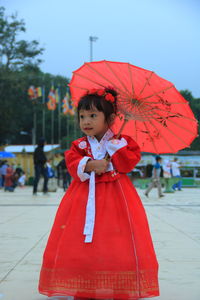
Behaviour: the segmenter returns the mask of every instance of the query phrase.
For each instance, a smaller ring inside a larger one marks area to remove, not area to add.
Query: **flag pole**
[[[54,110],[52,110],[51,113],[51,142],[52,148],[53,150],[54,138]]]
[[[54,109],[52,109],[51,114],[51,147],[53,151],[54,137]],[[55,81],[52,81],[51,88],[53,87],[54,99],[56,101],[55,97],[54,82]]]
[[[60,90],[60,84],[58,87],[58,143],[60,146],[61,142],[61,106],[60,99],[61,101]]]
[[[33,122],[32,137],[32,144],[35,145],[36,145],[36,127],[37,119],[36,108],[36,104],[34,100],[33,105]]]
[[[43,86],[42,89],[42,102],[43,106],[42,115],[42,132],[44,139],[45,137],[45,86]]]

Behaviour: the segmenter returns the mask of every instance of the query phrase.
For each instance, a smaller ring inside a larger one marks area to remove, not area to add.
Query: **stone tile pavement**
[[[50,197],[40,194],[36,197],[32,195],[32,191],[30,187],[26,187],[22,189],[18,187],[14,193],[0,191],[0,300],[44,300],[48,298],[39,294],[37,290],[38,279],[42,256],[50,228],[51,228],[57,207],[63,195],[62,189],[58,189],[57,193],[50,193]],[[150,197],[146,198],[143,194],[143,190],[137,189],[140,195],[146,210],[156,251],[160,266],[159,277],[161,296],[152,299],[163,300],[200,300],[200,189],[184,189],[183,191],[172,194],[165,194],[165,198],[157,199],[156,189],[150,193]]]

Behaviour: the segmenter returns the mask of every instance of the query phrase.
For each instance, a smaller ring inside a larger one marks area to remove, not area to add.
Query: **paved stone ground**
[[[23,189],[17,188],[14,193],[0,191],[0,300],[44,300],[48,298],[37,293],[37,286],[39,273],[43,252],[50,229],[52,225],[57,207],[63,195],[62,188],[48,196],[40,194],[36,197],[32,196],[32,191],[30,187],[26,187]],[[143,194],[143,190],[138,190],[146,210],[156,251],[160,266],[159,276],[161,296],[153,299],[164,300],[200,300],[200,294],[200,193],[200,189],[184,189],[183,191],[172,194],[166,194],[164,198],[158,199],[155,189],[150,193],[150,197],[146,198]]]

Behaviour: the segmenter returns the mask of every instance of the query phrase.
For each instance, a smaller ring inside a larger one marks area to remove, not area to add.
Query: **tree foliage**
[[[23,20],[17,20],[17,14],[14,14],[9,17],[5,17],[5,9],[2,7],[0,7],[0,51],[1,65],[7,70],[11,70],[9,69],[15,70],[23,67],[27,65],[38,65],[42,61],[37,57],[42,54],[44,50],[43,48],[39,48],[39,42],[35,40],[30,42],[23,40],[18,40],[17,37],[19,34],[26,31],[25,24]]]
[[[52,129],[52,112],[48,111],[46,105],[42,101],[41,97],[33,101],[29,99],[27,92],[30,86],[41,87],[45,87],[45,100],[47,100],[48,93],[53,82],[55,87],[60,87],[61,98],[65,96],[68,79],[62,76],[54,76],[50,74],[43,73],[39,67],[41,60],[39,57],[43,53],[44,49],[39,47],[38,41],[34,40],[30,42],[18,39],[18,35],[26,30],[24,20],[18,20],[16,14],[9,17],[5,17],[5,9],[0,6],[0,104],[1,108],[0,113],[0,144],[11,144],[32,143],[33,119],[33,112],[36,111],[37,122],[36,131],[38,139],[42,134],[42,116],[45,112],[45,129],[47,142],[51,143],[52,139],[51,135]],[[61,115],[61,135],[63,144],[68,145],[73,135],[76,139],[76,128],[72,118]],[[54,112],[54,120],[53,125],[54,129],[53,142],[58,143],[58,107]],[[19,133],[27,133],[23,135]]]
[[[189,90],[182,90],[180,92],[184,98],[188,101],[193,112],[198,122],[199,125],[200,123],[200,98],[194,98],[192,94]],[[200,151],[200,140],[198,136],[193,142],[188,150],[196,150]],[[198,135],[200,135],[200,126],[198,126]]]
[[[45,88],[45,101],[47,101],[50,89],[53,81],[55,87],[59,87],[61,96],[60,100],[62,100],[66,92],[68,80],[67,78],[60,76],[54,76],[48,73],[44,73],[37,69],[24,69],[20,71],[11,71],[7,72],[4,70],[0,69],[0,104],[1,108],[0,113],[0,129],[1,133],[0,138],[0,144],[32,144],[33,122],[33,118],[34,110],[36,113],[36,121],[37,125],[36,130],[36,135],[37,139],[43,135],[42,129],[43,127],[43,113],[45,113],[45,137],[48,143],[52,143],[52,126],[54,127],[53,142],[58,144],[58,132],[59,130],[58,117],[60,113],[60,120],[61,124],[60,131],[63,145],[68,146],[72,140],[77,138],[80,134],[77,124],[74,119],[74,117],[66,116],[59,112],[58,104],[54,112],[48,110],[46,103],[43,103],[42,97],[32,100],[28,96],[27,92],[29,87],[32,85],[36,87],[40,86]],[[53,118],[54,120],[52,124],[52,114],[54,114]],[[27,135],[21,134],[23,131]]]

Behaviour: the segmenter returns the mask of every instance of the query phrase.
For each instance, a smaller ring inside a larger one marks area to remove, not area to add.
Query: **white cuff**
[[[91,159],[91,157],[88,157],[86,156],[82,158],[79,163],[77,171],[77,174],[82,182],[83,182],[90,178],[90,175],[88,173],[84,172],[86,164],[89,159]]]
[[[117,139],[113,139],[107,142],[106,147],[106,149],[110,156],[111,156],[118,150],[126,146],[127,145],[127,141],[123,138],[119,139],[121,140]]]

